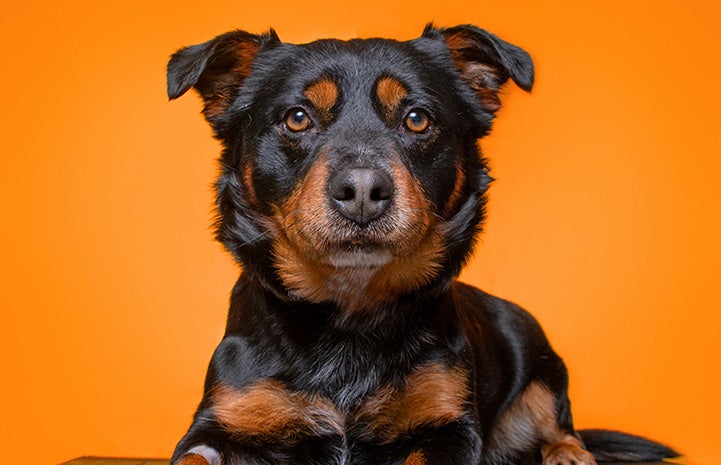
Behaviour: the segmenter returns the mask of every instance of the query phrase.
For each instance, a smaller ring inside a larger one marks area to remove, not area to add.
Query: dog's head
[[[203,113],[224,146],[217,188],[218,219],[216,235],[252,277],[285,298],[334,303],[350,311],[386,304],[416,291],[444,288],[456,276],[470,253],[483,217],[484,193],[490,180],[476,140],[488,133],[494,114],[500,106],[498,89],[510,78],[528,92],[533,84],[533,66],[528,53],[473,25],[442,29],[428,26],[420,38],[405,42],[381,39],[341,41],[323,40],[303,45],[283,44],[273,30],[260,36],[237,30],[174,53],[168,64],[168,96],[175,100],[193,86],[204,100]]]

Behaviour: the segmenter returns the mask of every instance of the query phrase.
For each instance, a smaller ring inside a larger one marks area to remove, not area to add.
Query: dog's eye
[[[306,111],[300,108],[294,108],[289,111],[286,116],[285,120],[285,124],[287,128],[291,131],[296,132],[300,132],[305,130],[309,128],[311,124],[310,118]]]
[[[404,121],[405,127],[409,130],[416,133],[422,133],[426,131],[430,125],[430,121],[428,115],[424,111],[415,109],[409,112],[406,117]]]

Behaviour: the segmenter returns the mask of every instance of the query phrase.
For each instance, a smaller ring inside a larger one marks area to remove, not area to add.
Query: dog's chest
[[[279,435],[305,434],[338,435],[346,441],[369,441],[390,443],[419,427],[445,424],[456,420],[464,414],[464,406],[469,396],[468,373],[460,367],[450,367],[436,361],[415,367],[404,379],[402,383],[379,382],[377,372],[366,372],[367,379],[347,373],[344,378],[330,373],[332,365],[328,365],[328,372],[319,371],[311,381],[321,383],[323,374],[327,374],[326,384],[315,391],[295,389],[284,383],[271,378],[264,378],[243,389],[219,388],[210,400],[214,417],[232,435],[252,436],[262,441],[273,441]]]

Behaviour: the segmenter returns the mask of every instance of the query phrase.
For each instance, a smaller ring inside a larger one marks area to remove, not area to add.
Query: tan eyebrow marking
[[[388,76],[379,79],[376,86],[376,93],[383,108],[386,117],[390,117],[395,112],[402,101],[408,94],[407,88],[399,81],[395,78]]]
[[[339,96],[339,91],[336,83],[329,78],[322,78],[309,86],[304,92],[304,94],[317,109],[324,112],[329,112],[332,107],[336,104]]]

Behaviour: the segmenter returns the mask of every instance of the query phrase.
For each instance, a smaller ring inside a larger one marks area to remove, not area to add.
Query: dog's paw
[[[181,457],[179,461],[173,465],[221,465],[220,454],[214,449],[204,445],[199,445],[191,449]]]
[[[592,454],[584,449],[581,445],[580,441],[574,437],[569,435],[557,442],[545,446],[542,451],[543,459],[542,465],[596,465],[596,461]]]

